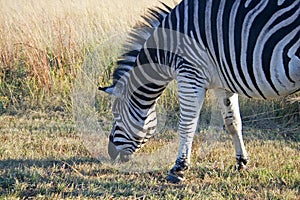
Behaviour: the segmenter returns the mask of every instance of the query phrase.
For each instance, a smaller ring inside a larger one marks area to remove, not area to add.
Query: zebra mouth
[[[119,155],[120,157],[120,161],[123,162],[127,162],[131,159],[132,155],[126,152],[121,150],[122,151],[118,151],[116,147],[113,143],[114,142],[109,141],[108,147],[108,151],[109,155],[112,160],[112,161],[116,161]]]
[[[118,158],[119,152],[116,147],[113,143],[114,142],[109,141],[108,148],[108,152],[110,157],[113,161],[116,160],[117,156]]]

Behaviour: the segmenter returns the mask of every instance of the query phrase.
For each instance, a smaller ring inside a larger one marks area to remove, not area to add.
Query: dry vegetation
[[[232,143],[228,135],[224,135],[216,141],[204,157],[201,153],[201,144],[203,140],[202,136],[197,136],[193,150],[192,165],[187,175],[187,180],[179,184],[171,184],[164,181],[171,165],[147,172],[121,172],[109,167],[94,159],[82,144],[81,138],[76,134],[73,122],[68,120],[59,118],[51,119],[40,113],[31,113],[22,117],[0,116],[0,175],[0,199],[130,199],[279,199],[297,200],[300,196],[299,186],[300,182],[300,172],[299,140],[293,140],[283,137],[278,130],[265,130],[249,128],[245,131],[246,143],[251,159],[249,171],[237,172],[234,168],[235,163]],[[207,132],[202,130],[202,134]]]
[[[99,84],[105,85],[110,83],[110,76],[127,34],[145,12],[147,7],[159,4],[155,1],[143,0],[113,0],[109,1],[99,0],[38,1],[30,0],[0,0],[0,151],[0,199],[25,199],[29,198],[46,199],[76,198],[89,199],[101,198],[106,199],[118,198],[123,199],[277,199],[300,199],[300,135],[299,96],[295,95],[291,98],[272,101],[251,100],[242,98],[241,105],[247,147],[251,156],[250,171],[239,174],[234,169],[234,154],[230,139],[227,135],[218,138],[214,143],[214,147],[203,157],[199,151],[201,142],[205,141],[205,137],[197,136],[194,147],[192,170],[187,173],[187,181],[176,186],[165,182],[166,173],[170,166],[146,173],[123,173],[103,165],[92,157],[83,144],[75,129],[75,124],[72,118],[74,99],[74,91],[85,90],[85,85],[80,85],[82,74],[89,75],[94,71],[87,73],[83,67],[88,65],[97,70],[96,77],[87,77],[88,82],[95,87]],[[171,88],[160,98],[160,104],[170,106],[162,111],[168,110],[168,128],[175,128],[178,120],[176,90]],[[206,101],[201,116],[200,135],[210,132],[206,130],[214,111],[211,101]],[[109,116],[109,100],[96,96],[96,109],[104,121],[103,116]],[[151,152],[160,145],[153,141],[145,150]],[[164,1],[173,7],[175,1]],[[77,116],[83,114],[81,109]],[[111,127],[102,127],[108,130]]]
[[[92,51],[96,51],[101,55],[93,60],[95,67],[101,68],[109,74],[114,61],[120,53],[120,48],[126,38],[126,34],[131,27],[140,19],[139,15],[145,13],[147,7],[155,4],[144,0],[136,2],[132,0],[118,1],[89,0],[85,1],[63,1],[55,0],[50,3],[48,1],[18,0],[11,1],[0,1],[0,63],[1,67],[0,76],[0,112],[16,112],[20,109],[33,109],[37,107],[50,110],[57,109],[70,109],[70,98],[74,79],[84,60],[87,54]]]

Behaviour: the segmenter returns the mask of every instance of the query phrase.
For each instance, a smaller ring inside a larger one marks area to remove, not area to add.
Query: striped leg
[[[180,138],[180,144],[178,156],[174,167],[170,170],[168,175],[167,180],[171,182],[176,183],[184,180],[184,173],[188,168],[190,161],[191,151],[194,134],[196,130],[200,111],[205,97],[206,90],[202,88],[197,86],[198,84],[195,79],[191,82],[185,78],[181,78],[177,78],[178,82],[178,92],[180,103],[180,122],[179,126]]]
[[[215,90],[215,96],[217,97],[218,103],[222,111],[222,114],[224,121],[225,126],[227,131],[232,135],[233,139],[233,141],[236,153],[237,166],[238,170],[246,169],[246,165],[248,161],[248,156],[245,147],[242,135],[242,125],[239,108],[238,96],[237,94],[220,89],[216,89],[218,90]]]

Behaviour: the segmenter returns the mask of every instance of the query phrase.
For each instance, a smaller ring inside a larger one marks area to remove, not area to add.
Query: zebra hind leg
[[[248,157],[245,147],[242,135],[242,125],[239,108],[238,95],[221,89],[217,89],[219,90],[215,90],[215,97],[216,95],[218,101],[218,105],[221,109],[224,122],[226,129],[228,132],[232,137],[236,153],[236,169],[240,171],[243,170],[247,169]]]
[[[247,170],[248,167],[247,166],[248,160],[250,159],[241,157],[238,158],[237,156],[236,161],[237,161],[236,165],[236,169],[239,171]]]

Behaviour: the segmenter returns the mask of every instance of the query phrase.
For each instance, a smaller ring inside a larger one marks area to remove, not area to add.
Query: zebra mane
[[[144,16],[142,16],[145,22],[139,23],[129,35],[127,43],[123,47],[125,52],[117,62],[117,66],[118,66],[115,70],[113,74],[113,80],[114,84],[126,73],[132,70],[136,65],[136,60],[144,44],[147,40],[152,34],[155,28],[159,26],[164,18],[169,14],[172,8],[161,2],[163,8],[157,7],[148,9],[148,13]]]

